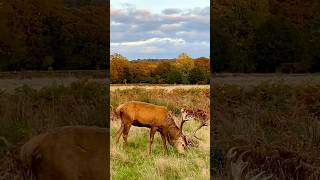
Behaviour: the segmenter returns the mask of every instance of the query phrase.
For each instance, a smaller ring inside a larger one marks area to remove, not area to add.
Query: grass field
[[[223,80],[221,76],[220,82],[216,82],[211,90],[213,109],[213,114],[211,127],[215,135],[212,139],[214,143],[213,149],[215,153],[210,156],[215,165],[212,167],[216,178],[230,178],[232,174],[231,162],[235,164],[239,158],[244,162],[237,164],[243,167],[241,174],[242,178],[247,175],[252,176],[260,172],[264,172],[265,176],[272,176],[272,179],[279,180],[290,179],[319,179],[320,175],[320,98],[320,84],[319,77],[309,77],[315,81],[306,81],[302,79],[287,81],[264,81],[268,78],[258,78],[254,80],[254,85],[252,82],[239,84],[238,81],[229,82],[230,79],[239,80],[244,77],[229,77]],[[234,155],[227,154],[234,147]]]
[[[210,179],[210,128],[206,127],[200,130],[198,136],[204,140],[199,142],[199,147],[195,148],[190,148],[186,155],[187,156],[179,155],[174,148],[168,145],[169,151],[169,156],[164,155],[164,151],[161,138],[159,134],[155,134],[155,139],[153,145],[153,151],[152,156],[148,156],[147,150],[149,134],[149,129],[145,128],[132,127],[130,130],[128,140],[129,145],[127,153],[123,148],[123,142],[122,137],[119,144],[115,144],[114,139],[115,134],[120,126],[119,120],[111,122],[111,173],[112,179],[126,179],[129,177],[134,177],[137,179]],[[209,88],[192,88],[185,89],[166,86],[168,89],[147,89],[143,87],[128,89],[115,89],[111,93],[110,101],[112,106],[116,107],[120,104],[132,100],[136,100],[166,106],[174,114],[175,119],[179,119],[179,110],[184,106],[192,108],[197,108],[205,110],[209,112]],[[187,135],[196,128],[198,122],[186,122],[184,131]],[[177,120],[176,124],[180,124]]]
[[[254,86],[258,85],[263,82],[274,83],[279,83],[291,85],[297,85],[305,83],[319,83],[320,81],[320,74],[274,74],[276,73],[268,74],[240,74],[224,73],[220,73],[216,74],[212,73],[211,75],[211,79],[214,84],[239,85],[237,86],[245,87],[245,88]]]
[[[212,97],[213,113],[211,125],[211,130],[216,135],[211,138],[214,144],[211,159],[215,163],[212,167],[215,177],[225,179],[231,177],[230,162],[227,153],[232,148],[236,148],[236,159],[241,153],[246,152],[242,159],[249,164],[243,171],[243,175],[265,171],[265,175],[272,175],[274,179],[320,179],[320,173],[320,84],[320,75],[286,75],[272,74],[268,75],[254,74],[218,74],[213,76],[214,84],[210,92],[208,85],[202,86],[178,85],[174,86],[162,85],[111,85],[111,96],[110,103],[113,107],[130,100],[138,100],[166,106],[179,120],[179,111],[182,106],[203,109],[209,112],[209,93]],[[42,73],[25,76],[21,74],[0,74],[0,177],[9,177],[3,179],[12,179],[14,172],[11,162],[7,155],[33,136],[54,127],[79,124],[105,127],[107,123],[106,115],[107,87],[102,75],[97,76],[89,74],[81,76],[81,73],[76,75],[61,72],[59,75],[53,74],[49,76]],[[153,146],[154,151],[151,157],[146,156],[149,133],[148,129],[133,127],[130,131],[128,140],[129,144],[129,153],[125,152],[122,147],[122,142],[116,145],[111,141],[111,173],[113,179],[124,179],[127,175],[139,177],[143,179],[153,178],[157,179],[206,179],[210,178],[209,169],[209,127],[203,128],[198,135],[206,140],[200,143],[199,148],[192,148],[186,156],[181,156],[170,146],[169,151],[169,156],[163,156],[163,149],[160,136],[156,134]],[[111,122],[111,140],[119,127],[119,122]],[[188,121],[185,128],[187,134],[191,132],[196,124]]]
[[[49,71],[45,71],[41,72],[29,71],[31,72],[25,71],[27,72],[0,72],[0,89],[7,92],[11,93],[15,91],[15,89],[24,85],[28,86],[34,89],[39,90],[44,87],[64,85],[62,86],[69,86],[73,83],[76,83],[80,81],[89,81],[96,82],[100,84],[106,84],[107,80],[106,76],[107,76],[105,71]]]
[[[149,90],[159,89],[162,90],[171,91],[177,89],[185,89],[185,90],[197,88],[204,89],[209,89],[210,87],[210,85],[177,85],[159,84],[140,84],[142,85],[136,84],[130,84],[126,85],[112,84],[110,87],[110,91],[121,90],[139,88],[141,88]]]
[[[27,85],[20,85],[13,91],[0,91],[0,179],[15,179],[17,170],[13,160],[20,146],[32,137],[45,131],[52,128],[69,125],[82,125],[107,127],[107,110],[106,112],[108,98],[107,93],[107,87],[103,84],[90,81],[78,81],[65,85],[52,84],[47,86],[43,85],[39,90]]]

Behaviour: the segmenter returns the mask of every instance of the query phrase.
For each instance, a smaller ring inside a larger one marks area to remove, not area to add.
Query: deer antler
[[[192,136],[199,140],[203,140],[199,138],[194,134],[198,131],[198,130],[205,126],[207,126],[207,125],[206,121],[205,123],[201,123],[199,127],[192,133],[194,135]]]
[[[270,175],[266,177],[262,177],[264,174],[265,176],[265,171],[263,171],[261,172],[253,177],[252,177],[249,179],[248,174],[250,173],[247,174],[245,179],[251,180],[268,180],[272,178],[273,176],[274,175]]]
[[[180,126],[180,130],[182,134],[183,126],[183,125],[187,120],[182,119]]]
[[[227,161],[230,162],[231,175],[233,180],[241,180],[244,173],[244,171],[247,167],[248,166],[248,162],[243,161],[243,156],[249,152],[249,151],[242,152],[238,157],[235,163],[232,160],[236,155],[238,153],[233,151],[238,148],[233,147],[227,152]],[[252,175],[254,170],[252,170],[245,175],[245,179],[248,180],[268,180],[272,178],[274,176],[272,175],[268,175],[270,176],[263,177],[266,173],[267,172],[263,171],[259,173],[252,177],[251,175]]]
[[[187,146],[188,145],[192,147],[198,147],[198,143],[191,138],[187,136],[185,136],[187,142]],[[186,121],[189,121],[187,120],[186,120],[181,117],[180,130],[181,133],[183,133],[183,126]]]
[[[242,158],[248,151],[244,151],[246,152],[241,153],[239,157],[237,159],[235,163],[231,161],[231,174],[234,180],[241,180],[241,178],[243,174],[243,172],[248,165],[248,162],[244,162]],[[234,156],[234,153],[233,154]]]

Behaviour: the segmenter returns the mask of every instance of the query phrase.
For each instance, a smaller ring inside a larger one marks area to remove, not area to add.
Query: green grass
[[[161,137],[160,134],[156,133],[152,148],[152,156],[148,155],[149,128],[131,127],[128,137],[128,151],[123,150],[123,140],[121,136],[119,144],[115,144],[114,138],[116,132],[120,127],[120,121],[113,121],[111,124],[111,164],[111,178],[117,180],[126,179],[129,177],[133,177],[144,180],[151,179],[210,179],[210,143],[209,127],[206,127],[200,130],[197,135],[203,139],[197,148],[189,148],[188,152],[184,155],[179,154],[171,145],[167,144],[169,152],[169,154],[165,155]],[[111,103],[115,107],[123,102],[131,100],[138,100],[167,106],[170,111],[175,112],[182,106],[187,105],[196,108],[203,108],[208,111],[209,109],[208,99],[203,91],[204,90],[182,90],[170,92],[163,90],[154,90],[134,89],[132,90],[126,90],[116,91],[111,93]],[[186,122],[184,129],[184,133],[189,134],[196,128],[198,122]],[[200,91],[195,95],[194,91]],[[177,115],[175,118],[180,119]]]
[[[114,139],[111,144],[111,171],[112,179],[126,179],[129,177],[137,177],[137,179],[209,179],[209,166],[210,158],[208,145],[197,148],[190,148],[185,156],[178,154],[174,148],[168,145],[169,151],[169,155],[165,155],[160,135],[156,133],[152,148],[154,149],[150,157],[147,152],[148,144],[149,130],[146,129],[133,127],[129,132],[128,145],[128,153],[123,148],[123,139],[120,140],[119,144],[115,144]],[[111,136],[114,137],[115,133],[119,126],[113,123],[111,127]],[[206,141],[209,141],[207,136]],[[203,137],[207,135],[202,134]]]

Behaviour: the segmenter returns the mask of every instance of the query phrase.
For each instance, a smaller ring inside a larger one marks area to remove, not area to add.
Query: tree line
[[[130,61],[125,57],[120,54],[116,53],[110,56],[110,79],[111,83],[146,83],[169,84],[209,84],[210,62],[209,58],[201,57],[193,59],[185,53],[181,53],[176,59],[160,60],[140,60]]]
[[[211,52],[213,57],[212,69],[216,72],[252,72],[265,73],[280,72],[293,73],[320,72],[320,2],[316,0],[303,1],[299,0],[213,0],[211,3],[211,19],[212,26],[211,30],[212,44]]]
[[[27,70],[52,70],[95,69],[106,69],[108,65],[107,57],[109,42],[109,6],[105,0],[5,0],[1,0],[0,5],[0,71]]]
[[[216,72],[258,72],[262,73],[281,72],[297,73],[310,72],[320,72],[320,2],[316,0],[302,1],[298,0],[211,0],[211,21],[212,25],[211,32],[212,41],[211,50],[213,58],[212,69]],[[55,70],[76,69],[107,69],[109,61],[106,59],[109,52],[109,6],[106,0],[1,0],[0,5],[0,71],[23,70],[46,70],[51,69]],[[180,82],[191,82],[184,73]],[[159,76],[157,81],[161,82],[168,78]]]

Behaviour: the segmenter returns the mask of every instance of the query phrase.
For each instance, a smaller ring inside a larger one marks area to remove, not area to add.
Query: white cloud
[[[129,42],[111,43],[111,46],[122,46],[126,47],[143,46],[155,44],[167,44],[165,45],[171,44],[176,46],[180,45],[184,45],[186,43],[183,39],[165,38],[152,38],[144,40]]]
[[[173,14],[177,14],[181,12],[181,9],[175,8],[167,8],[169,9],[165,9],[161,12],[164,14],[169,15]]]
[[[147,9],[138,9],[134,6],[128,5],[121,8],[117,8],[111,7],[111,53],[121,53],[130,59],[143,58],[171,58],[175,57],[182,52],[187,52],[191,57],[205,56],[209,56],[210,48],[210,11],[209,7],[184,9],[172,8],[165,9],[156,14]]]
[[[172,31],[181,30],[183,28],[183,24],[181,21],[180,23],[166,24],[164,24],[160,25],[159,30],[162,31]]]

